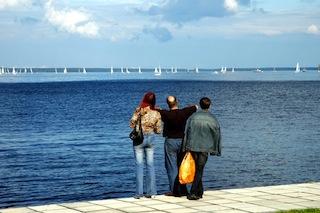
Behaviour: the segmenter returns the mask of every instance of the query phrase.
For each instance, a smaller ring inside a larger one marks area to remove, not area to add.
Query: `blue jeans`
[[[143,143],[137,146],[134,146],[134,151],[136,170],[136,196],[140,197],[143,196],[144,192],[143,188],[144,168],[144,157],[146,160],[147,167],[146,184],[146,195],[155,195],[157,194],[156,187],[156,182],[154,162],[154,146],[153,144],[155,135],[153,134],[145,134]]]
[[[174,190],[174,186],[176,178],[178,174],[178,157],[181,151],[181,149],[182,139],[176,138],[178,139],[166,138],[164,143],[165,159],[165,167],[167,172],[169,183],[170,191],[173,192]]]

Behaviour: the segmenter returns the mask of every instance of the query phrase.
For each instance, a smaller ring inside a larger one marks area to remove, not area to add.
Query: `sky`
[[[156,66],[190,68],[249,67],[294,67],[297,62],[302,66],[318,66],[320,62],[320,0],[165,0],[0,0],[0,66],[17,67],[137,67],[152,68]]]

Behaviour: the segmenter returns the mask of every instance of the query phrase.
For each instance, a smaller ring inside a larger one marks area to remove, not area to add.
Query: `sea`
[[[0,208],[94,200],[134,196],[135,190],[135,168],[132,143],[128,137],[130,131],[129,121],[145,92],[152,91],[156,94],[157,105],[162,108],[166,108],[166,95],[177,95],[181,108],[193,104],[198,104],[201,97],[206,96],[212,99],[211,113],[215,114],[221,125],[222,133],[222,157],[210,156],[204,171],[204,189],[210,190],[311,182],[320,181],[320,71],[309,69],[305,72],[295,73],[293,69],[272,69],[259,72],[252,70],[229,70],[224,74],[205,69],[193,70],[180,70],[176,73],[162,69],[162,75],[155,75],[152,69],[142,69],[142,73],[138,73],[136,69],[131,69],[126,74],[115,68],[113,73],[106,69],[87,69],[85,74],[78,68],[69,69],[65,75],[62,69],[46,69],[33,69],[33,72],[16,69],[16,74],[8,73],[0,75]],[[155,142],[155,162],[158,194],[168,192],[168,182],[164,164],[163,136],[157,135]]]

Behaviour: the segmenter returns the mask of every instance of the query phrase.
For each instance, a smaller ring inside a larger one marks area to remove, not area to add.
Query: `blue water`
[[[130,196],[134,195],[135,185],[134,163],[132,147],[127,135],[130,131],[128,123],[134,109],[145,92],[151,90],[156,93],[158,106],[166,107],[165,97],[171,93],[179,98],[181,106],[197,102],[203,96],[210,96],[213,101],[212,111],[221,122],[223,138],[222,157],[210,157],[205,169],[204,180],[205,189],[235,188],[316,181],[320,181],[320,124],[320,81],[314,79],[310,81],[260,81],[256,79],[251,81],[219,81],[149,80],[119,80],[29,83],[35,81],[35,77],[28,83],[0,83],[0,208],[6,207],[54,203]],[[159,135],[156,139],[156,149],[155,154],[158,193],[167,192],[168,186],[163,157],[163,138]]]

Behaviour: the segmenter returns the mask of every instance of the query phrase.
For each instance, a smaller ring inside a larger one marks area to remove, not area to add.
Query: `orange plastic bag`
[[[183,160],[180,166],[179,171],[179,182],[182,184],[189,184],[193,182],[195,173],[195,162],[190,152],[187,152],[185,155]]]

